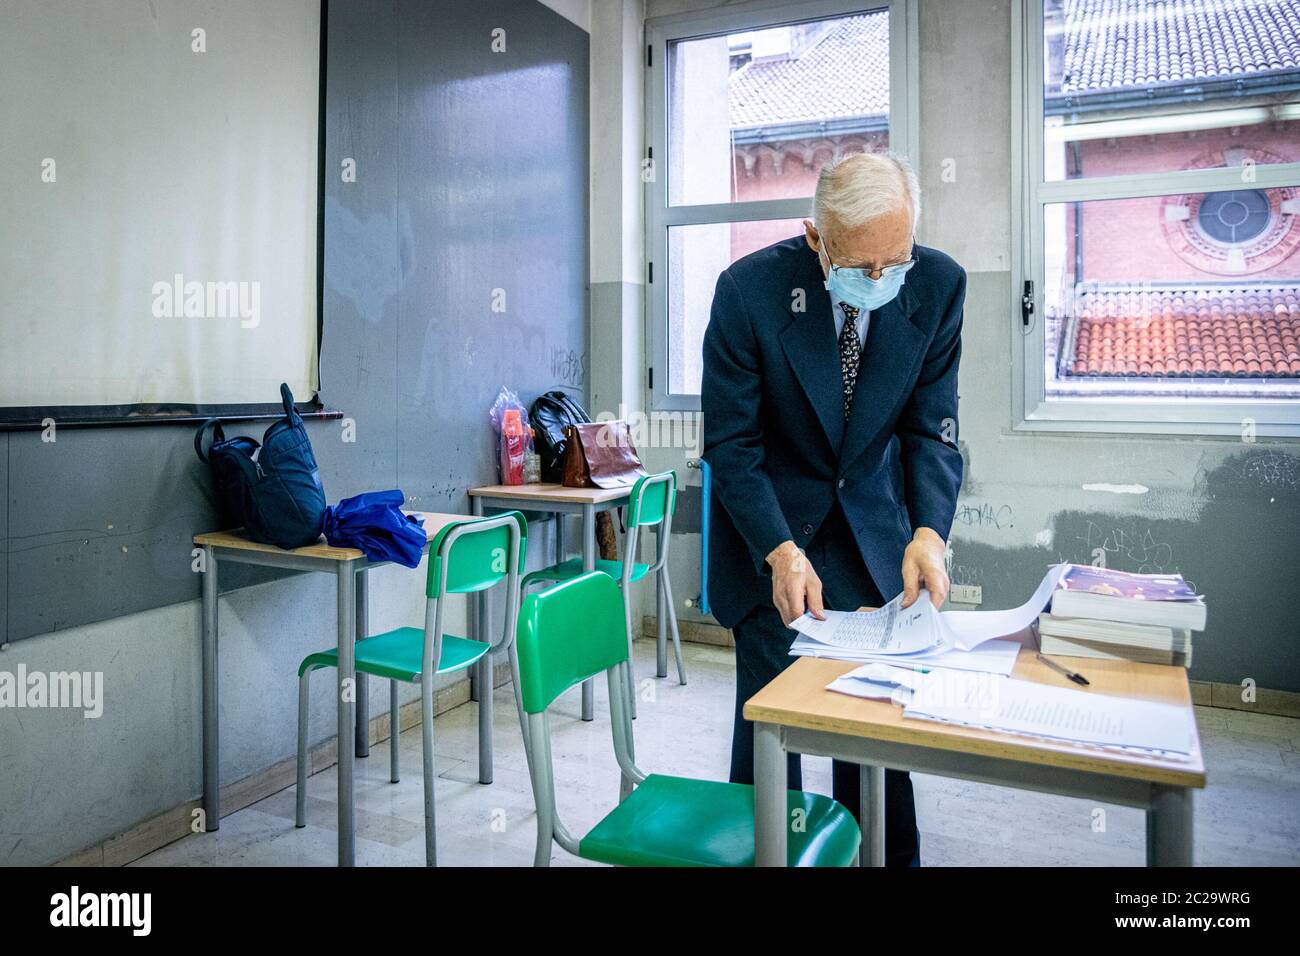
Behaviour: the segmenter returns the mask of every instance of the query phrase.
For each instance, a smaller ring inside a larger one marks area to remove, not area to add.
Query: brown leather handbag
[[[632,440],[630,429],[626,420],[571,424],[564,429],[567,441],[562,484],[568,487],[597,487],[607,489],[630,487],[646,473]]]

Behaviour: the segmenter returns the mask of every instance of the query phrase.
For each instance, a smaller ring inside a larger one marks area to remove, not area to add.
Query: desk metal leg
[[[860,855],[861,866],[883,867],[885,863],[885,769],[879,766],[861,765],[860,770],[860,821],[862,836]]]
[[[494,683],[492,653],[488,652],[470,669],[471,699],[478,702],[479,780],[480,784],[491,784],[493,780],[493,711]],[[492,619],[489,589],[479,592],[471,598],[469,611],[471,616],[471,637],[492,645],[491,630]],[[483,514],[482,498],[475,496],[472,501],[472,514],[477,517]]]
[[[753,726],[754,737],[755,807],[755,862],[756,866],[777,867],[787,865],[787,757],[781,741],[781,731],[777,725],[755,722]]]
[[[596,511],[592,504],[584,504],[582,508],[583,534],[583,571],[595,570],[597,555],[596,530]],[[581,696],[582,702],[581,716],[584,721],[594,721],[594,679],[589,679],[582,684]]]
[[[663,678],[667,677],[667,631],[668,625],[667,616],[668,610],[667,593],[664,586],[664,578],[667,571],[667,565],[655,574],[657,631],[656,636],[656,678]],[[661,539],[663,533],[661,524],[656,532],[656,554],[663,554],[663,543]]]
[[[337,738],[338,760],[337,772],[338,792],[338,866],[355,866],[354,754],[355,734],[355,705],[356,685],[354,640],[356,625],[356,569],[353,561],[340,561],[337,571],[337,675],[338,683]]]
[[[1193,862],[1193,819],[1192,794],[1190,789],[1155,785],[1152,790],[1152,803],[1147,812],[1147,866],[1191,866]]]
[[[470,618],[471,635],[474,639],[482,641],[487,628],[483,595],[479,593],[470,599],[468,610]],[[469,692],[470,700],[474,702],[480,701],[480,668],[472,665],[469,670],[469,679],[470,685]],[[482,499],[474,495],[471,499],[471,513],[476,517],[482,516],[483,511]]]
[[[218,684],[218,595],[217,560],[212,548],[204,548],[204,569],[202,580],[202,658],[203,760],[203,801],[205,830],[211,832],[219,829],[220,820],[219,715]]]
[[[364,673],[356,673],[356,736],[355,753],[358,758],[369,757],[369,705],[368,676]],[[355,612],[356,640],[360,640],[368,636],[368,586],[369,572],[363,570],[355,575]]]

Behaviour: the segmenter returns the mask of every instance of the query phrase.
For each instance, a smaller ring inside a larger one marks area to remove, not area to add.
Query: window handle
[[[1021,298],[1022,325],[1027,328],[1030,324],[1030,318],[1034,312],[1034,293],[1032,280],[1025,280],[1023,286],[1023,290]]]

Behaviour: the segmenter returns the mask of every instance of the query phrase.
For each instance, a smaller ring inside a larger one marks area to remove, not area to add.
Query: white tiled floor
[[[1132,809],[1104,806],[1104,832],[1094,832],[1094,805],[1090,802],[915,775],[923,865],[1142,865],[1145,845],[1143,813]],[[1209,787],[1195,796],[1195,862],[1204,865],[1300,865],[1300,720],[1199,707],[1197,713],[1209,775]],[[477,784],[477,704],[462,705],[436,719],[438,849],[440,865],[530,866],[536,834],[532,795],[509,686],[497,691],[494,784]],[[690,684],[679,687],[675,677],[645,681],[653,671],[653,643],[640,641],[637,650],[642,696],[635,728],[638,764],[645,770],[724,780],[727,774],[734,692],[734,663],[730,649],[685,645]],[[136,865],[333,865],[336,860],[336,776],[331,768],[308,782],[308,826],[300,831],[293,826],[295,792],[290,788],[225,818],[218,833],[193,835],[146,856]],[[388,743],[373,745],[369,757],[357,762],[357,861],[359,865],[423,865],[424,851],[420,732],[418,727],[401,734],[402,782],[388,783]],[[584,833],[617,802],[618,774],[613,755],[604,680],[597,682],[597,720],[580,722],[578,690],[569,691],[552,709],[551,723],[561,817],[575,836]],[[829,793],[829,761],[805,757],[805,787]],[[554,847],[552,865],[590,865]]]

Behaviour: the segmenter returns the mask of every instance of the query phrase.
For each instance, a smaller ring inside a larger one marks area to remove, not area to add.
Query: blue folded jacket
[[[331,546],[358,548],[372,561],[391,561],[411,568],[418,567],[427,538],[420,519],[404,514],[400,509],[405,500],[403,492],[397,489],[378,492],[369,492],[345,499],[324,510],[323,533]]]

